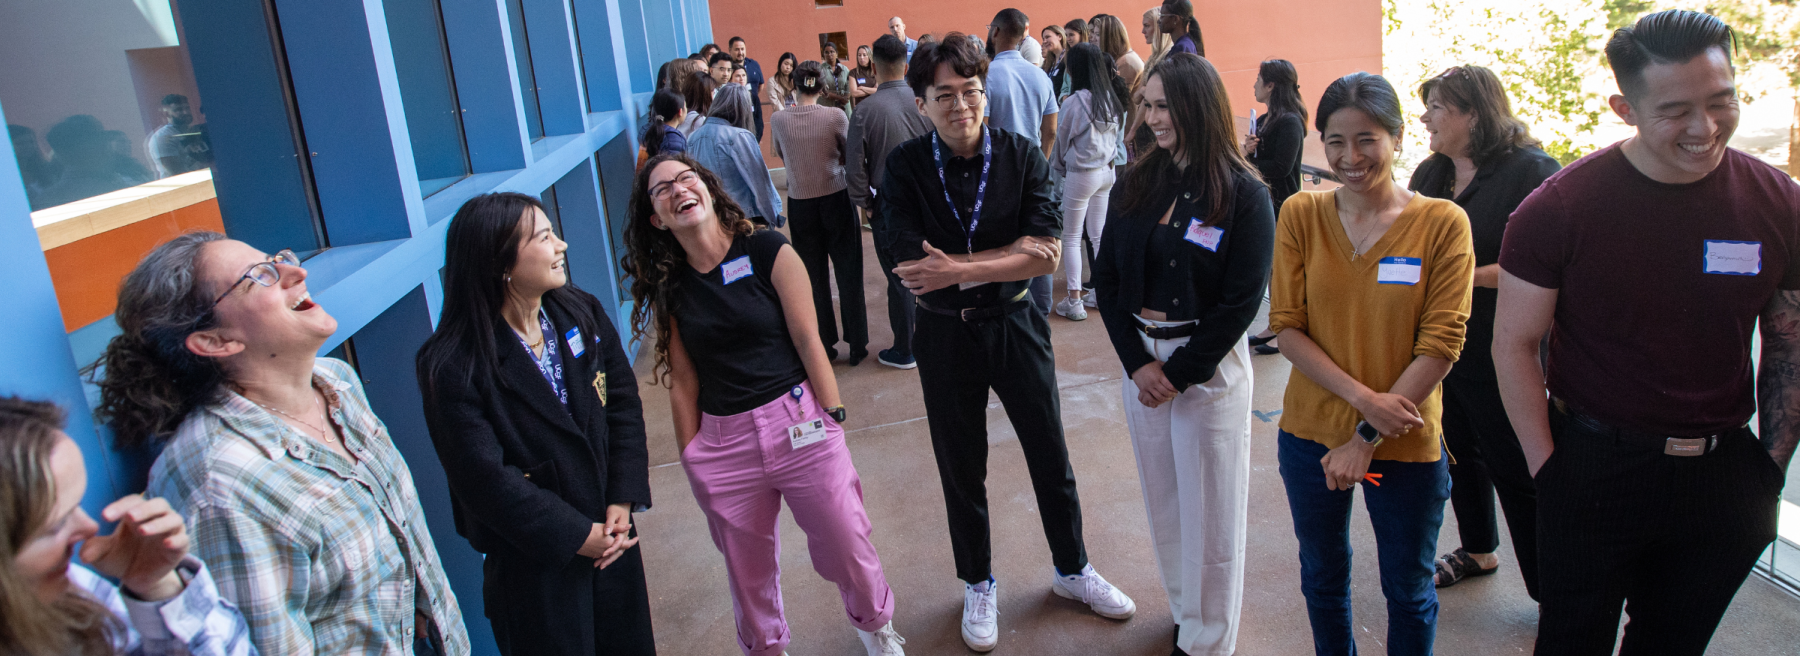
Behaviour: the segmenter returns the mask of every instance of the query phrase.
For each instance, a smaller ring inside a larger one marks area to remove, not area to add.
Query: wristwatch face
[[[844,422],[847,418],[847,409],[843,408],[836,408],[838,409],[831,410],[830,413],[834,420],[840,423]]]
[[[1364,441],[1373,442],[1379,439],[1380,435],[1377,429],[1374,429],[1372,425],[1365,423],[1361,423],[1357,428],[1357,433]]]

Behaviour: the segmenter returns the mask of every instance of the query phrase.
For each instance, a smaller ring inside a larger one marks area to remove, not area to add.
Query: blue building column
[[[54,402],[68,413],[66,431],[82,449],[88,475],[88,492],[82,503],[87,513],[98,518],[100,509],[124,493],[116,488],[109,464],[111,451],[99,438],[79,375],[79,367],[71,351],[45,257],[32,222],[28,200],[11,142],[0,143],[0,282],[0,307],[6,308],[6,337],[0,340],[0,394]],[[5,112],[0,107],[0,124]]]

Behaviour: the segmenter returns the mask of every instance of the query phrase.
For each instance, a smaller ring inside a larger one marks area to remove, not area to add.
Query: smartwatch
[[[842,404],[826,408],[826,413],[833,418],[835,422],[842,424],[847,418],[847,410]]]
[[[1366,421],[1361,421],[1356,426],[1355,431],[1358,437],[1371,446],[1379,446],[1383,439],[1378,430]]]

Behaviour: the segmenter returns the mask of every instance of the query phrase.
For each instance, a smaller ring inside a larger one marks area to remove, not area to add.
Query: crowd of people
[[[1301,102],[1296,66],[1278,58],[1258,67],[1253,97],[1267,108],[1240,137],[1228,92],[1205,51],[1189,0],[1169,0],[1142,17],[1148,60],[1131,53],[1120,17],[1101,15],[1033,31],[1025,12],[1001,10],[981,40],[958,32],[913,41],[900,18],[847,64],[828,43],[816,61],[784,54],[766,77],[742,38],[663,65],[648,110],[624,240],[635,335],[650,343],[652,383],[668,387],[681,464],[725,565],[742,653],[781,655],[792,640],[780,595],[778,516],[785,501],[870,656],[902,655],[905,618],[885,576],[843,428],[850,419],[832,368],[842,340],[849,366],[868,357],[860,210],[885,279],[894,342],[877,361],[918,373],[963,603],[959,634],[972,651],[993,651],[1001,639],[987,487],[989,393],[996,394],[1019,439],[1051,557],[1048,590],[1121,622],[1138,607],[1092,565],[1063,426],[1049,319],[1098,313],[1125,375],[1119,386],[1178,654],[1233,654],[1244,596],[1254,348],[1292,362],[1276,444],[1316,654],[1355,654],[1349,524],[1359,488],[1375,533],[1389,654],[1432,654],[1442,587],[1498,571],[1497,494],[1528,594],[1539,603],[1538,654],[1700,654],[1776,527],[1776,504],[1800,431],[1800,185],[1726,144],[1736,125],[1732,28],[1703,12],[1660,11],[1614,33],[1605,50],[1620,91],[1609,102],[1636,134],[1561,168],[1511,111],[1504,80],[1482,66],[1456,66],[1417,85],[1432,153],[1403,185],[1394,168],[1405,129],[1399,91],[1383,76],[1357,72],[1328,82],[1315,108]],[[146,492],[107,505],[108,537],[80,510],[85,468],[53,404],[0,399],[0,644],[24,654],[470,653],[470,641],[407,467],[348,364],[316,355],[338,325],[310,296],[300,260],[202,231],[159,245],[121,284],[116,316],[120,331],[92,371],[120,447],[161,446]],[[499,192],[468,200],[447,227],[442,319],[417,356],[417,380],[461,535],[484,556],[482,609],[504,654],[655,653],[642,548],[632,517],[652,504],[640,386],[618,330],[597,298],[569,284],[566,249],[536,198]],[[1338,188],[1302,190],[1299,153],[1315,132]],[[786,166],[785,204],[760,153],[766,111],[771,144]],[[1461,548],[1435,554],[1447,500],[1459,519]],[[1762,320],[1761,368],[1751,366],[1752,329]],[[1269,330],[1249,335],[1267,293]]]

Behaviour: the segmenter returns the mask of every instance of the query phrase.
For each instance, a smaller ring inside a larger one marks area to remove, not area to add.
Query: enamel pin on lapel
[[[606,373],[602,372],[596,374],[593,384],[603,408],[607,403]]]

